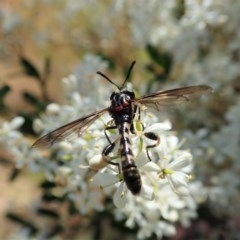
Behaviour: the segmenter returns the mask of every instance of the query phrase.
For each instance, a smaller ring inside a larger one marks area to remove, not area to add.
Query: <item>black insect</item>
[[[128,79],[135,62],[135,60],[131,65],[125,80],[121,86],[119,86],[110,80],[107,76],[100,72],[96,72],[118,88],[118,91],[112,93],[110,97],[111,103],[109,107],[100,110],[62,126],[38,139],[33,145],[33,147],[42,147],[51,145],[57,141],[64,139],[72,133],[77,133],[79,137],[91,124],[105,113],[109,113],[113,120],[111,124],[104,129],[105,135],[109,143],[102,151],[103,159],[109,159],[108,156],[113,150],[117,142],[120,141],[120,155],[121,159],[120,164],[109,161],[111,163],[119,166],[122,171],[124,180],[129,190],[135,195],[139,194],[141,190],[141,179],[140,174],[134,160],[129,134],[135,132],[133,124],[135,117],[139,115],[141,105],[154,108],[159,111],[162,106],[166,105],[177,104],[181,102],[189,101],[192,96],[213,91],[211,87],[204,85],[192,86],[163,91],[159,91],[152,94],[143,96],[139,98],[135,98],[134,92],[124,89],[124,87]],[[145,137],[149,138],[156,141],[156,143],[146,147],[148,158],[151,160],[148,152],[149,148],[157,146],[160,142],[160,138],[155,133],[149,132],[144,133]],[[113,143],[106,133],[106,130],[115,129],[117,128],[120,136]]]

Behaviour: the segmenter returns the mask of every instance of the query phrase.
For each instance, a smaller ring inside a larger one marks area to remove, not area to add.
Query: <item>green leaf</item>
[[[144,151],[143,150],[143,140],[142,136],[139,140],[139,142],[138,147],[140,152]]]
[[[43,194],[42,199],[43,201],[48,202],[54,202],[52,201],[57,202],[64,202],[66,199],[66,195],[61,196],[57,196],[49,192],[47,192]]]
[[[20,63],[23,67],[26,74],[35,78],[40,81],[41,81],[41,75],[38,70],[32,62],[26,58],[22,56],[20,56]]]
[[[52,239],[56,236],[63,232],[64,231],[64,227],[60,224],[56,224],[55,226],[51,227],[50,231],[46,233],[44,240],[45,239]]]
[[[26,92],[24,92],[23,95],[24,99],[29,103],[34,106],[38,105],[40,102],[37,97],[36,98],[33,94]]]
[[[24,118],[24,122],[20,128],[20,130],[21,132],[34,135],[35,133],[33,129],[33,120],[35,119],[36,115],[37,114],[24,112],[19,112],[19,114],[18,115],[23,117]]]
[[[141,121],[140,120],[136,120],[134,124],[135,124],[136,131],[141,132],[144,130],[143,127],[143,125]]]
[[[47,181],[42,182],[40,187],[46,189],[50,189],[56,187],[56,183],[54,182],[49,181],[45,180]]]
[[[37,213],[38,211],[38,214],[49,217],[57,219],[59,218],[59,213],[56,212],[56,211],[44,208],[38,208]]]
[[[111,71],[112,70],[116,69],[116,65],[114,61],[114,58],[106,55],[104,53],[100,52],[97,53],[102,59],[103,60],[108,62],[108,67]]]
[[[49,75],[50,75],[51,69],[51,61],[49,57],[46,57],[44,63],[44,79],[46,80]]]
[[[11,89],[8,85],[5,85],[1,87],[0,90],[0,99],[3,99],[7,94],[8,93],[9,93]]]
[[[175,8],[173,8],[173,16],[176,18],[174,19],[180,20],[184,15],[186,11],[185,0],[177,0],[177,2]]]
[[[147,70],[151,72],[153,74],[153,78],[149,83],[148,87],[148,91],[152,89],[151,88],[155,81],[156,82],[163,82],[167,80],[172,68],[173,63],[173,59],[171,54],[167,52],[162,52],[155,47],[151,45],[147,45],[147,51],[152,60],[153,61],[146,66]]]
[[[24,98],[26,102],[27,102],[33,106],[34,108],[35,106],[35,108],[38,113],[44,111],[45,108],[47,104],[47,102],[41,101],[35,96],[32,94],[28,92],[24,92],[23,95]]]
[[[68,209],[68,213],[71,215],[78,214],[79,212],[79,211],[76,207],[73,201],[69,200]]]
[[[164,69],[165,75],[166,75],[170,72],[173,62],[173,60],[171,54],[167,52],[162,52],[160,51],[155,47],[149,44],[148,46],[147,44],[147,51],[150,56],[154,62],[155,62],[159,65]]]
[[[21,170],[17,168],[14,168],[12,172],[11,173],[10,177],[10,181],[12,181],[16,179],[19,175],[21,172]]]
[[[8,212],[6,215],[6,217],[10,220],[14,222],[22,225],[27,229],[29,229],[29,234],[33,234],[37,232],[38,230],[36,226],[32,223],[33,222],[25,219],[21,216],[14,213]]]
[[[8,85],[5,85],[1,87],[0,90],[0,111],[2,111],[6,109],[6,107],[4,103],[4,98],[6,97],[7,93],[9,93],[11,89]]]

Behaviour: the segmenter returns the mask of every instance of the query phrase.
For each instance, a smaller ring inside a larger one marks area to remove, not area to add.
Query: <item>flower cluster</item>
[[[190,192],[189,181],[191,177],[190,173],[192,169],[192,157],[189,151],[180,149],[182,144],[171,130],[171,124],[167,121],[157,124],[157,117],[146,111],[142,111],[141,124],[136,120],[136,134],[131,135],[132,146],[136,164],[139,169],[142,183],[142,190],[140,196],[135,196],[127,189],[119,166],[121,166],[117,145],[111,155],[111,163],[103,162],[101,153],[107,142],[104,132],[104,127],[111,118],[106,114],[90,126],[80,138],[75,131],[67,138],[48,149],[49,153],[41,156],[39,149],[32,149],[23,137],[16,129],[22,122],[22,118],[16,118],[10,123],[5,123],[2,128],[1,140],[11,144],[10,151],[21,165],[25,164],[24,160],[28,158],[28,164],[39,170],[44,171],[48,180],[60,182],[63,187],[62,191],[68,194],[69,198],[73,201],[81,214],[86,214],[93,210],[104,211],[104,198],[112,198],[117,208],[114,213],[117,221],[125,219],[127,228],[139,228],[138,238],[145,238],[155,234],[159,236],[175,234],[174,222],[180,222],[184,225],[189,224],[191,218],[195,217],[197,204]],[[52,102],[47,108],[45,114],[35,121],[34,126],[36,131],[47,132],[65,123],[85,114],[87,110],[96,108],[96,103],[89,97],[83,97],[76,91],[72,92],[78,79],[71,76],[62,80],[65,87],[66,105],[60,105]],[[159,135],[161,143],[150,151],[151,162],[149,161],[146,151],[146,146],[152,144],[152,140],[147,139],[143,134],[147,132],[153,132]],[[98,88],[90,94],[101,96],[99,92],[109,91],[100,84]],[[119,137],[117,131],[112,131],[108,133],[111,139]],[[24,156],[19,156],[19,148]],[[59,160],[65,164],[58,165]],[[85,69],[81,68],[84,75]],[[26,150],[22,151],[25,145]],[[113,162],[118,164],[111,164]]]
[[[174,222],[180,222],[187,227],[191,218],[196,217],[197,205],[209,198],[208,207],[221,215],[236,216],[240,209],[239,202],[239,112],[240,40],[239,28],[240,16],[239,11],[240,1],[196,0],[177,1],[171,0],[129,1],[119,0],[105,3],[94,0],[84,3],[77,0],[63,1],[48,0],[41,3],[47,5],[46,9],[51,9],[51,16],[42,21],[43,28],[28,34],[40,48],[46,47],[43,52],[49,51],[50,46],[68,45],[69,52],[80,54],[84,51],[97,52],[110,59],[109,63],[127,65],[127,61],[132,61],[133,56],[143,65],[158,65],[161,74],[166,68],[164,59],[155,57],[167,52],[171,57],[170,73],[164,81],[160,78],[152,85],[158,90],[190,85],[206,84],[214,88],[215,94],[203,102],[201,107],[192,103],[190,110],[171,111],[171,115],[178,114],[174,126],[182,126],[177,130],[185,140],[189,151],[181,150],[182,143],[171,130],[168,122],[159,123],[155,115],[143,111],[142,121],[145,129],[136,126],[137,134],[130,136],[136,163],[140,171],[143,191],[140,196],[135,197],[127,190],[119,167],[102,160],[101,151],[108,143],[102,130],[111,118],[106,114],[91,125],[80,138],[73,134],[65,141],[55,145],[50,149],[46,149],[43,157],[38,150],[32,150],[30,144],[17,129],[23,122],[22,118],[16,117],[11,121],[3,123],[0,129],[0,140],[14,156],[18,168],[26,165],[33,171],[44,171],[49,181],[59,180],[63,185],[63,190],[76,205],[81,213],[85,214],[92,210],[105,211],[104,197],[112,198],[116,206],[115,219],[120,221],[125,220],[128,227],[138,227],[138,238],[144,238],[154,233],[158,236],[175,234]],[[35,120],[34,127],[36,133],[46,133],[70,121],[107,106],[110,91],[104,81],[99,79],[96,71],[105,71],[108,63],[96,55],[87,54],[69,77],[63,79],[63,106],[55,103],[50,104],[40,118]],[[30,22],[24,15],[10,8],[2,8],[1,13],[3,34],[7,36],[1,47],[2,52],[8,53],[4,46],[14,43],[22,45],[21,32],[21,25],[26,26],[25,20],[30,29],[34,29],[35,14],[28,14],[34,18]],[[146,146],[152,143],[143,136],[146,131],[156,131],[160,136],[161,144],[150,150],[152,162],[148,161]],[[148,78],[144,67],[139,67],[139,71],[136,75],[136,83]],[[35,11],[36,4],[24,0],[25,11]],[[120,164],[117,145],[110,157],[113,162]],[[117,131],[109,131],[110,138],[115,140],[118,136]],[[149,45],[153,46],[156,53],[151,55],[146,49]],[[67,65],[66,58],[61,56],[57,48],[57,57]],[[61,33],[53,31],[53,24],[60,26]],[[191,169],[194,171],[192,182],[188,183]],[[138,90],[145,90],[146,84],[141,82]],[[9,58],[17,54],[8,54]],[[194,181],[195,178],[202,181]]]

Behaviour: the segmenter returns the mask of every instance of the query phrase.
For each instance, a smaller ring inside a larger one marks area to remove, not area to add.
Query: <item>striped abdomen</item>
[[[141,178],[138,170],[136,165],[135,164],[133,153],[131,149],[131,145],[129,137],[130,124],[127,122],[123,122],[119,127],[119,133],[121,137],[120,142],[120,152],[122,163],[122,169],[124,181],[125,181],[128,188],[134,195],[139,194],[141,190]]]

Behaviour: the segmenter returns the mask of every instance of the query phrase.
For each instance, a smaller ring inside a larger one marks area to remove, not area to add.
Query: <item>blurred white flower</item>
[[[208,198],[212,201],[210,206],[219,214],[237,215],[239,211],[239,184],[238,177],[240,173],[239,157],[240,153],[239,143],[240,115],[239,86],[238,82],[240,74],[239,61],[240,56],[239,1],[197,0],[176,1],[172,0],[129,1],[123,0],[101,3],[95,0],[87,2],[72,0],[64,4],[58,4],[57,14],[53,14],[60,23],[65,36],[72,49],[101,49],[106,56],[123,63],[130,48],[134,45],[137,56],[146,54],[145,48],[149,44],[154,45],[158,53],[167,52],[172,57],[171,72],[168,81],[157,81],[155,86],[163,88],[200,84],[210,84],[216,91],[215,99],[204,102],[205,106],[210,106],[211,112],[194,104],[190,112],[181,111],[182,117],[176,119],[176,126],[185,125],[188,130],[184,136],[193,156],[195,168],[194,175],[199,181],[193,181],[187,185],[192,165],[188,151],[180,150],[179,139],[163,124],[159,123],[156,116],[142,118],[144,129],[136,121],[137,136],[132,136],[133,151],[140,170],[144,187],[154,189],[155,197],[152,202],[140,197],[132,197],[117,171],[109,171],[109,163],[106,167],[100,160],[102,150],[107,143],[103,131],[104,125],[109,121],[109,116],[104,116],[92,125],[81,138],[71,137],[50,149],[44,149],[42,156],[38,150],[31,150],[30,143],[18,130],[22,120],[17,119],[2,124],[0,128],[0,141],[13,155],[17,167],[28,166],[31,171],[43,171],[49,180],[54,181],[56,176],[67,183],[63,189],[78,206],[79,211],[86,213],[96,206],[97,210],[102,208],[103,195],[95,195],[87,180],[92,178],[96,170],[115,177],[116,182],[104,190],[105,196],[112,197],[115,192],[118,201],[124,192],[125,202],[123,208],[116,210],[116,219],[126,220],[127,227],[138,227],[138,237],[144,239],[154,234],[158,237],[174,234],[175,230],[174,224],[177,220],[185,226],[189,225],[191,219],[196,216],[196,205],[203,202]],[[94,72],[105,71],[108,64],[101,57],[88,53],[76,67],[74,72],[63,80],[63,105],[52,103],[41,117],[33,122],[36,133],[46,133],[68,122],[108,105],[110,86]],[[3,54],[7,54],[5,48],[16,41],[10,33],[22,24],[23,20],[13,8],[8,9],[4,6],[0,11],[3,32],[7,34],[7,41],[2,43],[0,47]],[[144,132],[154,131],[160,136],[161,142],[159,146],[150,150],[152,162],[148,161],[145,150],[146,145],[150,144],[151,140],[144,138]],[[51,28],[33,34],[53,43],[56,39]],[[35,5],[30,1],[24,1],[26,6],[31,8]],[[183,197],[173,192],[192,193]],[[152,56],[146,62],[158,64]],[[43,1],[51,5],[58,2],[54,0]],[[113,154],[117,155],[118,145]],[[58,161],[65,165],[59,167]],[[79,12],[83,21],[79,21]],[[91,36],[89,39],[89,29],[91,29]],[[112,137],[117,137],[116,132]],[[112,180],[109,176],[106,180]],[[87,199],[91,200],[89,205]]]
[[[1,23],[1,28],[4,34],[8,34],[12,32],[13,30],[21,25],[23,21],[22,17],[20,15],[19,16],[15,10],[15,12],[7,8],[2,7],[0,11]]]
[[[189,194],[188,180],[192,165],[192,156],[187,150],[181,150],[182,143],[171,129],[171,123],[167,121],[161,123],[156,116],[143,110],[141,114],[141,124],[136,118],[134,122],[136,134],[130,134],[135,161],[140,173],[142,185],[141,193],[136,197],[129,191],[125,183],[120,169],[115,165],[103,161],[101,153],[103,149],[108,143],[103,130],[111,118],[106,114],[92,124],[80,137],[76,134],[72,134],[65,140],[55,145],[52,149],[46,149],[46,153],[42,157],[37,149],[31,150],[29,144],[25,145],[27,150],[23,151],[24,143],[21,139],[17,153],[12,146],[11,151],[16,158],[22,158],[20,163],[24,164],[23,159],[28,159],[28,166],[35,171],[43,171],[49,181],[59,181],[62,185],[62,192],[68,196],[75,204],[81,214],[88,214],[92,210],[101,211],[105,209],[104,202],[105,198],[110,198],[117,207],[115,211],[116,219],[126,220],[126,226],[131,228],[138,227],[138,237],[145,238],[154,234],[160,237],[173,235],[175,231],[174,223],[178,221],[187,224],[196,214],[195,200]],[[65,94],[66,100],[65,106],[52,103],[48,106],[46,111],[36,122],[36,128],[41,130],[45,133],[70,121],[85,115],[94,110],[100,104],[88,96],[81,95],[76,91],[72,92],[71,84],[76,85],[74,78],[64,78],[64,84],[68,84],[67,88],[70,92]],[[145,147],[156,142],[145,137],[146,132],[152,132],[160,136],[160,145],[149,150],[152,161],[148,159]],[[102,92],[109,96],[109,89],[100,83],[98,88],[94,88],[90,93],[98,96],[100,102],[104,102],[105,95],[101,95]],[[119,158],[119,142],[109,157],[113,161],[121,166]],[[113,140],[119,137],[117,131],[111,131],[108,136]],[[12,122],[9,129],[19,125],[17,120]],[[81,73],[86,68],[79,68]]]

